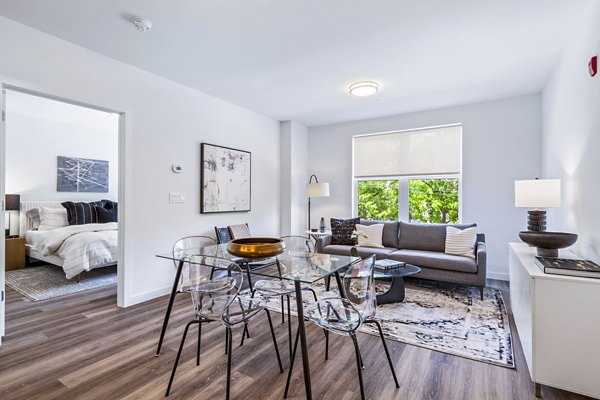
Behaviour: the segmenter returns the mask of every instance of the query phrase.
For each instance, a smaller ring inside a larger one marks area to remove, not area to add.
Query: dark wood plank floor
[[[0,348],[0,400],[33,399],[163,399],[183,327],[191,316],[190,299],[185,295],[179,295],[161,356],[153,356],[168,298],[164,297],[125,309],[116,307],[116,288],[112,287],[42,302],[32,302],[7,287],[6,335]],[[366,368],[364,372],[367,397],[373,399],[533,399],[533,385],[529,378],[519,341],[513,325],[517,369],[503,368],[392,341],[388,342],[401,385],[400,389],[395,388],[378,338],[364,334],[358,334]],[[217,323],[211,323],[203,328],[201,366],[195,366],[196,327],[192,329],[182,357],[171,395],[172,399],[203,399],[224,398],[226,359],[224,352],[224,329]],[[242,347],[234,347],[233,399],[282,399],[286,374],[279,374],[265,317],[261,316],[251,327],[252,338]],[[318,399],[359,399],[359,393],[353,348],[349,338],[332,335],[329,361],[324,361],[324,347],[322,331],[309,324],[308,329],[314,397]],[[285,368],[289,365],[286,326],[281,324],[280,314],[274,314],[277,322],[276,329]],[[301,369],[294,368],[290,399],[305,398]],[[550,388],[543,387],[544,399],[581,399],[585,397]],[[506,283],[492,282],[498,287],[506,291]],[[234,339],[239,342],[239,331]]]

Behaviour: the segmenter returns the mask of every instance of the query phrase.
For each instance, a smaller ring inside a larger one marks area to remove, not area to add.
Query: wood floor
[[[7,287],[6,335],[0,348],[0,400],[35,399],[159,399],[163,398],[184,325],[191,317],[190,299],[186,295],[179,295],[160,358],[154,356],[167,296],[125,309],[116,307],[116,287],[110,287],[62,298],[34,303]],[[367,399],[533,399],[533,385],[529,378],[521,348],[513,325],[517,369],[502,368],[388,340],[401,387],[395,389],[379,339],[365,334],[358,335],[366,368],[364,372]],[[196,327],[191,329],[174,383],[170,399],[212,399],[225,397],[226,357],[224,353],[224,330],[220,324],[212,323],[203,327],[201,366],[195,366]],[[234,346],[234,365],[232,393],[234,399],[282,399],[286,375],[279,373],[265,315],[251,325],[251,338],[241,347]],[[307,325],[314,399],[360,399],[352,344],[349,338],[331,335],[330,360],[324,361],[324,345],[322,331],[313,326]],[[285,370],[289,365],[286,325],[281,324],[280,314],[274,313],[278,340]],[[305,399],[300,363],[294,369],[290,399]],[[550,388],[543,387],[544,399],[581,399],[585,397]],[[234,339],[238,344],[241,332],[237,332]],[[506,290],[505,284],[496,282],[502,289]]]

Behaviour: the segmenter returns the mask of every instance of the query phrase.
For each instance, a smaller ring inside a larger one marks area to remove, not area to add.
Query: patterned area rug
[[[88,272],[82,273],[80,282],[78,283],[75,278],[67,280],[61,267],[50,265],[44,265],[6,272],[6,284],[33,301],[45,300],[106,286],[117,284],[117,271],[115,266],[94,269]]]
[[[406,297],[404,302],[377,306],[376,317],[381,323],[386,339],[393,340],[479,361],[514,369],[514,360],[510,327],[506,310],[501,291],[487,287],[484,292],[484,301],[480,300],[479,290],[474,287],[447,284],[416,279],[406,280]],[[281,298],[269,298],[268,308],[281,313]],[[362,325],[361,332],[378,335],[376,326]],[[323,283],[318,283],[312,286],[320,299],[324,289]],[[387,291],[387,283],[378,281],[377,292]],[[307,304],[313,300],[311,293],[307,292],[302,297]],[[331,288],[337,295],[337,288],[333,280]],[[295,303],[293,302],[292,314],[295,314]]]

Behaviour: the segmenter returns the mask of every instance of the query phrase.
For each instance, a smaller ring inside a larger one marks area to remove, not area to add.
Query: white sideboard
[[[542,384],[600,399],[600,279],[584,278],[546,274],[535,264],[535,249],[522,243],[509,243],[510,298],[512,311],[532,381],[536,382],[536,395],[540,395]],[[570,258],[578,258],[573,254],[562,250],[559,257]]]

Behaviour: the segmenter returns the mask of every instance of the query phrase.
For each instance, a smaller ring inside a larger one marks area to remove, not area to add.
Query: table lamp
[[[527,230],[536,232],[545,231],[547,226],[546,208],[553,208],[560,207],[561,203],[561,183],[559,179],[536,179],[532,180],[519,180],[515,181],[515,207],[520,207],[529,208]]]
[[[5,194],[5,211],[7,211],[5,214],[5,236],[10,236],[11,228],[11,218],[10,211],[20,211],[20,195],[16,194]]]
[[[559,249],[567,247],[575,243],[578,237],[576,234],[559,232],[546,232],[546,211],[541,208],[553,208],[560,207],[561,203],[561,183],[559,179],[536,179],[534,180],[525,180],[515,181],[515,206],[529,208],[528,213],[528,220],[527,231],[522,231],[518,233],[522,241],[537,248],[537,255],[543,257],[559,257]]]
[[[310,231],[311,217],[310,219],[311,202],[311,198],[322,197],[329,197],[329,183],[319,183],[317,178],[314,174],[309,177],[309,183],[307,183],[306,188],[308,199],[308,226]],[[315,182],[312,181],[314,177]]]

